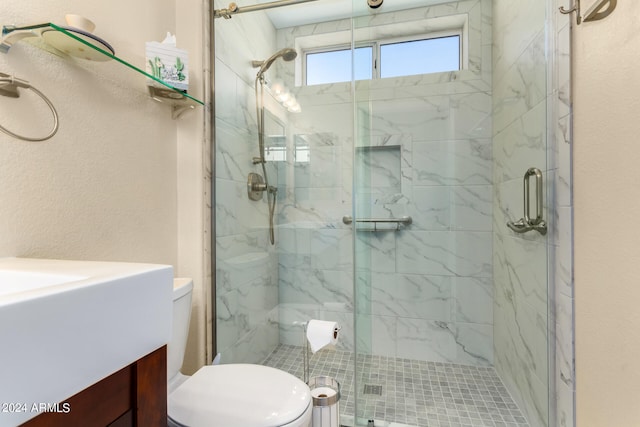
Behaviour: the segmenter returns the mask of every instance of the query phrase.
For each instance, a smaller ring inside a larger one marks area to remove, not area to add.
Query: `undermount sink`
[[[0,407],[0,427],[18,425],[39,414],[37,410],[42,403],[54,405],[64,400],[166,344],[170,340],[172,303],[173,271],[171,266],[149,264],[9,258],[0,258],[0,403],[13,405],[3,412]]]

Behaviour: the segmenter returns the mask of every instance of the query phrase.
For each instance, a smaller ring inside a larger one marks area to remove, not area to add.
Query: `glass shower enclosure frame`
[[[352,0],[350,15],[326,21],[274,26],[266,12],[249,13],[215,22],[215,215],[215,352],[222,353],[222,363],[270,363],[301,377],[304,322],[311,319],[336,320],[343,326],[337,347],[312,355],[311,370],[343,377],[343,424],[380,426],[392,422],[419,426],[447,418],[443,414],[459,411],[446,421],[474,419],[454,403],[473,406],[484,384],[459,377],[488,377],[490,391],[497,388],[515,396],[501,416],[520,425],[549,426],[555,411],[548,407],[553,366],[548,339],[549,237],[536,232],[516,234],[505,224],[529,217],[523,206],[524,174],[532,166],[542,171],[544,204],[529,203],[553,226],[554,182],[554,150],[548,148],[549,86],[549,4],[531,6],[537,13],[506,23],[511,11],[490,0],[440,2],[408,10],[368,9],[361,0]],[[458,29],[461,36],[460,70],[446,72],[308,86],[301,79],[305,53],[321,45],[334,46],[347,41],[353,56],[354,48],[375,37],[397,38],[426,31]],[[295,48],[299,55],[294,61],[274,61],[267,75],[265,138],[266,174],[276,190],[275,245],[269,242],[267,199],[251,201],[247,198],[247,173],[262,173],[259,158],[252,61],[262,61],[284,48]],[[506,36],[527,18],[530,24],[519,47]],[[291,109],[282,93],[296,100],[301,110]],[[522,97],[512,91],[520,85],[529,90]],[[527,192],[537,195],[538,189],[530,182]]]

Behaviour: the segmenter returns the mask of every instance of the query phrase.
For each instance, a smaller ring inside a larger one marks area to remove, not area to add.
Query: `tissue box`
[[[188,86],[188,52],[166,43],[154,42],[146,42],[146,72],[156,78],[161,80],[177,89],[187,92]],[[158,84],[149,79],[150,84]]]

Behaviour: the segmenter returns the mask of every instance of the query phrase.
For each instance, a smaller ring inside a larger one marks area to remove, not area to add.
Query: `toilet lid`
[[[192,427],[271,427],[282,426],[295,420],[305,412],[311,403],[311,394],[308,386],[302,381],[292,375],[280,370],[260,365],[240,364],[206,366],[198,371],[168,396],[168,411],[170,418],[182,425]]]

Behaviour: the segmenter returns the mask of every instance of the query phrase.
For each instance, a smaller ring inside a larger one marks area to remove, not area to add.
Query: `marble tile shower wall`
[[[573,426],[573,350],[571,253],[570,132],[569,19],[556,14],[549,18],[545,11],[556,11],[562,4],[555,1],[520,0],[516,2],[494,2],[494,147],[494,287],[494,336],[495,366],[500,376],[533,427],[553,425]],[[531,165],[543,170],[546,184],[545,217],[550,230],[546,238],[533,232],[517,236],[504,227],[505,221],[519,219],[522,215],[522,176]],[[556,123],[551,132],[546,123]],[[549,347],[547,337],[557,345]],[[545,67],[549,57],[552,62],[550,68]],[[556,55],[546,55],[554,49]]]
[[[354,20],[357,28],[398,23],[410,25],[421,20],[453,15],[468,15],[468,66],[463,71],[371,81],[359,81],[356,86],[357,123],[353,124],[353,106],[350,83],[296,88],[295,92],[303,112],[289,117],[290,160],[279,165],[280,204],[279,215],[279,259],[281,343],[300,345],[302,332],[292,322],[313,317],[340,320],[344,326],[342,348],[353,349],[353,264],[351,227],[342,224],[342,216],[352,214],[352,199],[356,201],[356,216],[390,217],[413,216],[413,225],[400,232],[356,232],[357,298],[359,319],[372,326],[372,339],[358,342],[358,350],[367,349],[377,355],[477,365],[493,364],[492,216],[491,31],[491,0],[467,0]],[[295,38],[350,29],[352,23],[347,20],[278,30],[278,47],[295,46]],[[294,162],[294,150],[309,150],[309,163]],[[294,87],[293,67],[281,69],[289,87]],[[363,151],[357,147],[354,166],[354,144],[358,147],[383,147],[360,157]],[[355,199],[352,193],[353,171],[357,174]],[[355,144],[352,129],[354,124],[358,130]]]
[[[573,287],[572,230],[572,212],[573,208],[571,191],[572,185],[571,158],[572,130],[571,91],[571,17],[559,14],[554,14],[553,26],[555,34],[556,67],[552,76],[554,83],[554,91],[550,94],[554,109],[553,119],[556,125],[553,150],[549,152],[554,170],[553,191],[555,195],[555,213],[554,218],[557,224],[549,246],[549,261],[550,269],[549,276],[555,285],[555,354],[550,355],[555,359],[555,369],[550,379],[555,383],[555,394],[551,400],[556,403],[555,416],[557,427],[573,427],[575,423],[574,411],[575,403],[575,376],[573,310],[574,301]],[[553,0],[553,10],[557,10],[564,3],[560,0]]]
[[[511,236],[503,229],[505,220],[521,217],[521,179],[525,168],[545,161],[542,145],[545,101],[543,2],[528,0],[494,2],[474,0],[376,16],[376,25],[468,12],[470,25],[469,68],[462,72],[357,83],[358,124],[371,138],[358,137],[356,145],[401,146],[401,189],[396,198],[379,198],[380,204],[356,196],[361,214],[412,215],[416,222],[409,230],[399,233],[357,234],[357,265],[372,266],[372,275],[359,274],[362,306],[358,310],[376,333],[371,342],[358,344],[378,354],[482,364],[493,362],[533,426],[546,425],[545,348],[544,270],[532,268],[526,250],[537,250],[534,263],[541,266],[543,245],[547,245],[549,281],[555,281],[555,352],[556,416],[558,426],[574,426],[573,293],[572,285],[569,44],[570,32],[569,18],[556,16],[554,24],[560,71],[551,76],[558,81],[550,102],[557,101],[552,119],[558,126],[547,154],[549,238]],[[354,300],[351,271],[352,248],[351,231],[340,219],[352,211],[353,106],[349,83],[295,90],[304,110],[287,125],[289,161],[278,165],[279,207],[278,255],[269,247],[265,228],[266,204],[247,202],[244,189],[247,171],[253,171],[250,158],[256,155],[253,80],[256,71],[247,66],[247,59],[265,58],[280,47],[293,45],[295,37],[351,29],[350,20],[275,31],[263,13],[241,15],[216,26],[216,152],[217,304],[218,351],[224,352],[223,361],[259,362],[278,344],[278,303],[280,308],[280,342],[297,345],[302,342],[301,328],[292,326],[293,321],[313,317],[339,320],[345,328],[341,347],[352,350]],[[457,263],[451,251],[462,236],[479,241],[484,233],[493,229],[495,268],[486,272],[487,261]],[[495,97],[493,130],[494,144],[487,145],[486,97],[491,94],[493,80]],[[422,257],[431,248],[449,262],[434,263],[437,273],[422,274]],[[496,318],[494,355],[485,346],[492,336],[483,336]],[[294,163],[296,147],[311,154],[310,163]],[[290,85],[293,89],[293,69],[276,64]],[[485,159],[494,154],[497,160],[487,180]],[[523,333],[536,337],[534,344],[523,341],[515,327],[524,326]],[[518,278],[527,273],[536,277],[536,284],[519,283]],[[474,351],[473,361],[457,348],[463,344]],[[463,129],[464,117],[474,120],[478,127]],[[466,271],[468,276],[453,274],[453,267]],[[523,150],[523,157],[514,157],[516,149]],[[455,167],[466,175],[451,175]],[[493,217],[493,224],[486,228],[487,218]],[[486,188],[495,183],[495,194]]]
[[[264,13],[251,13],[218,22],[215,28],[215,105],[216,151],[215,155],[216,275],[216,309],[217,351],[222,353],[222,363],[259,363],[278,345],[278,282],[277,253],[268,242],[266,201],[253,202],[247,198],[246,187],[247,173],[252,172],[263,174],[252,162],[252,157],[258,156],[257,129],[255,114],[255,98],[253,84],[256,71],[250,65],[250,60],[268,58],[276,49],[275,29]],[[270,185],[277,177],[274,167],[269,164]],[[221,3],[218,7],[227,7]]]

